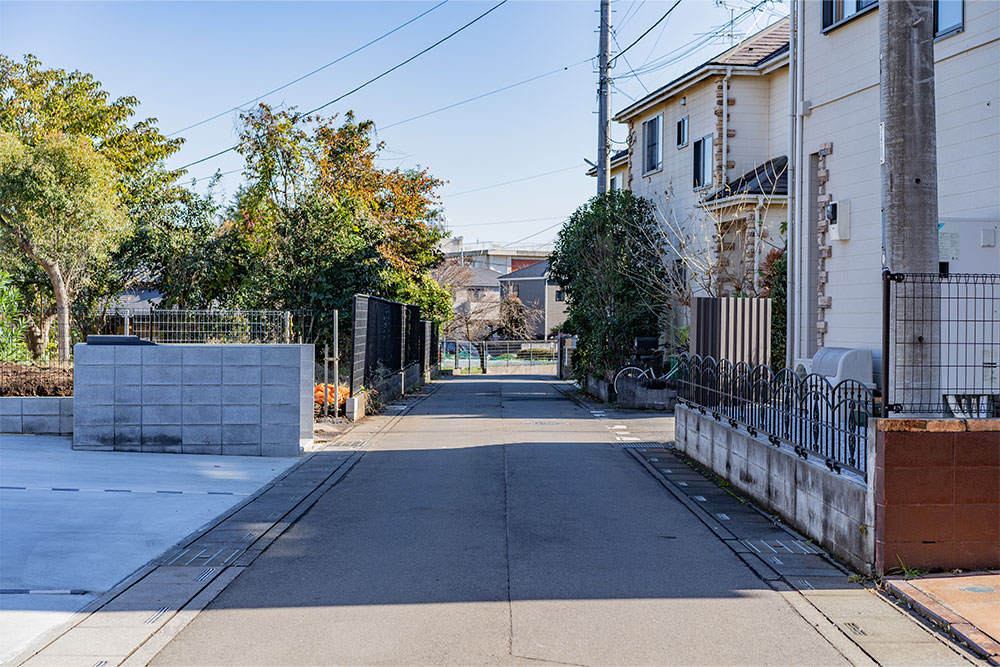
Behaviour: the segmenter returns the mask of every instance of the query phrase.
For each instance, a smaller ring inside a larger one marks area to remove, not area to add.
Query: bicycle
[[[676,375],[679,369],[678,357],[670,356],[668,369],[664,370],[664,360],[665,349],[658,346],[657,338],[637,338],[631,355],[632,359],[617,370],[614,378],[613,387],[617,395],[620,391],[620,382],[627,380],[639,381],[644,379],[652,381],[670,379]]]

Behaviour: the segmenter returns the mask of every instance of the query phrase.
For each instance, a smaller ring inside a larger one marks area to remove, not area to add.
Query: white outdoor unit
[[[811,362],[811,372],[825,377],[834,386],[845,380],[856,380],[874,391],[875,387],[873,380],[873,358],[871,350],[836,347],[824,347],[817,351]]]

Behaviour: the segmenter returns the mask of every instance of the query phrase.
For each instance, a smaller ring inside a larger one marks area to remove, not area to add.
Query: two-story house
[[[613,117],[630,128],[625,188],[654,202],[664,235],[663,244],[674,253],[693,294],[726,295],[756,293],[759,265],[771,249],[784,247],[782,230],[787,219],[788,87],[788,19],[783,19],[624,108]]]
[[[880,90],[878,4],[875,0],[794,0],[793,73],[798,93],[794,97],[792,110],[796,139],[792,152],[795,201],[792,210],[790,320],[789,344],[792,360],[805,362],[821,347],[871,349],[878,378],[882,331],[882,294],[878,286],[882,269],[881,167],[880,162]],[[934,45],[940,251],[941,271],[955,273],[1000,273],[1000,71],[1000,2],[973,0],[934,0]],[[838,203],[837,239],[830,231],[828,204]]]

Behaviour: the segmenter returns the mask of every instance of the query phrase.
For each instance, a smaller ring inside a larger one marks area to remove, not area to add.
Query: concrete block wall
[[[26,434],[67,435],[72,433],[74,401],[72,397],[0,397],[0,433],[13,434]]]
[[[870,572],[875,564],[875,493],[873,480],[865,480],[847,472],[834,474],[820,462],[800,458],[788,447],[777,448],[762,438],[752,436],[746,431],[682,405],[676,405],[675,444],[678,449],[731,483],[734,489],[764,508],[778,514],[790,525],[859,571]],[[874,443],[869,443],[868,470],[874,469]]]
[[[74,384],[75,388],[74,449],[269,456],[297,456],[303,446],[311,445],[313,434],[313,345],[207,345],[101,346],[75,345]]]

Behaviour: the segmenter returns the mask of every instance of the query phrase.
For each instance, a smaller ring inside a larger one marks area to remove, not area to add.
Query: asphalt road
[[[778,594],[763,583],[697,519],[615,443],[607,428],[540,377],[450,378],[380,438],[343,481],[288,530],[157,656],[154,665],[348,664],[530,664],[542,661],[578,664],[846,664],[844,656]]]

